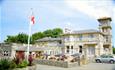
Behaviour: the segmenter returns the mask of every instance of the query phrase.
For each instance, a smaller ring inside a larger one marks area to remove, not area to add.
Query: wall
[[[34,62],[38,64],[48,65],[53,66],[62,67],[66,68],[78,66],[78,62],[71,63],[64,61],[59,61],[47,60],[37,60],[37,58]]]

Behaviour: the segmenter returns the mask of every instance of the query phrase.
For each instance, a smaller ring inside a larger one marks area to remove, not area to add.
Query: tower
[[[102,17],[104,18],[99,18],[98,21],[100,24],[99,23],[99,27],[100,33],[101,31],[104,35],[103,36],[104,41],[103,44],[104,51],[105,49],[107,53],[107,50],[110,55],[112,52],[112,30],[111,23],[112,19],[109,17]]]

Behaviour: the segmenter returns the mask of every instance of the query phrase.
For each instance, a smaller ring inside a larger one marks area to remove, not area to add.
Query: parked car
[[[115,63],[115,56],[111,55],[102,55],[96,58],[95,59],[96,62],[99,63],[111,63],[111,64]]]

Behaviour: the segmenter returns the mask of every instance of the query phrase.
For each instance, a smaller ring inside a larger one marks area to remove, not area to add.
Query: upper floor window
[[[79,40],[82,40],[82,35],[79,35]]]
[[[69,48],[70,50],[69,46],[66,46],[67,50],[67,53],[69,53]]]
[[[73,46],[71,46],[71,49],[73,49]]]
[[[106,36],[106,42],[110,41],[108,40],[108,36]]]
[[[68,35],[66,38],[65,36],[65,41],[69,41],[70,39],[70,37]]]
[[[92,38],[95,36],[92,34],[90,34],[89,37]]]

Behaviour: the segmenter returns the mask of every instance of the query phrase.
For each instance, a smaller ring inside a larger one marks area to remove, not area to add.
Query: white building
[[[70,55],[72,54],[79,53],[89,56],[94,56],[92,57],[97,56],[103,54],[112,54],[112,36],[111,29],[112,31],[111,22],[111,18],[109,17],[104,17],[99,19],[98,18],[99,24],[99,28],[98,30],[90,29],[86,30],[74,31],[67,29],[66,30],[62,36],[60,37],[62,38],[45,38],[37,40],[36,45],[38,45],[42,47],[48,47],[53,48],[53,49],[45,51],[46,53],[51,54],[55,54],[53,55],[61,53],[66,54],[70,54]],[[58,51],[60,52],[57,52]]]

